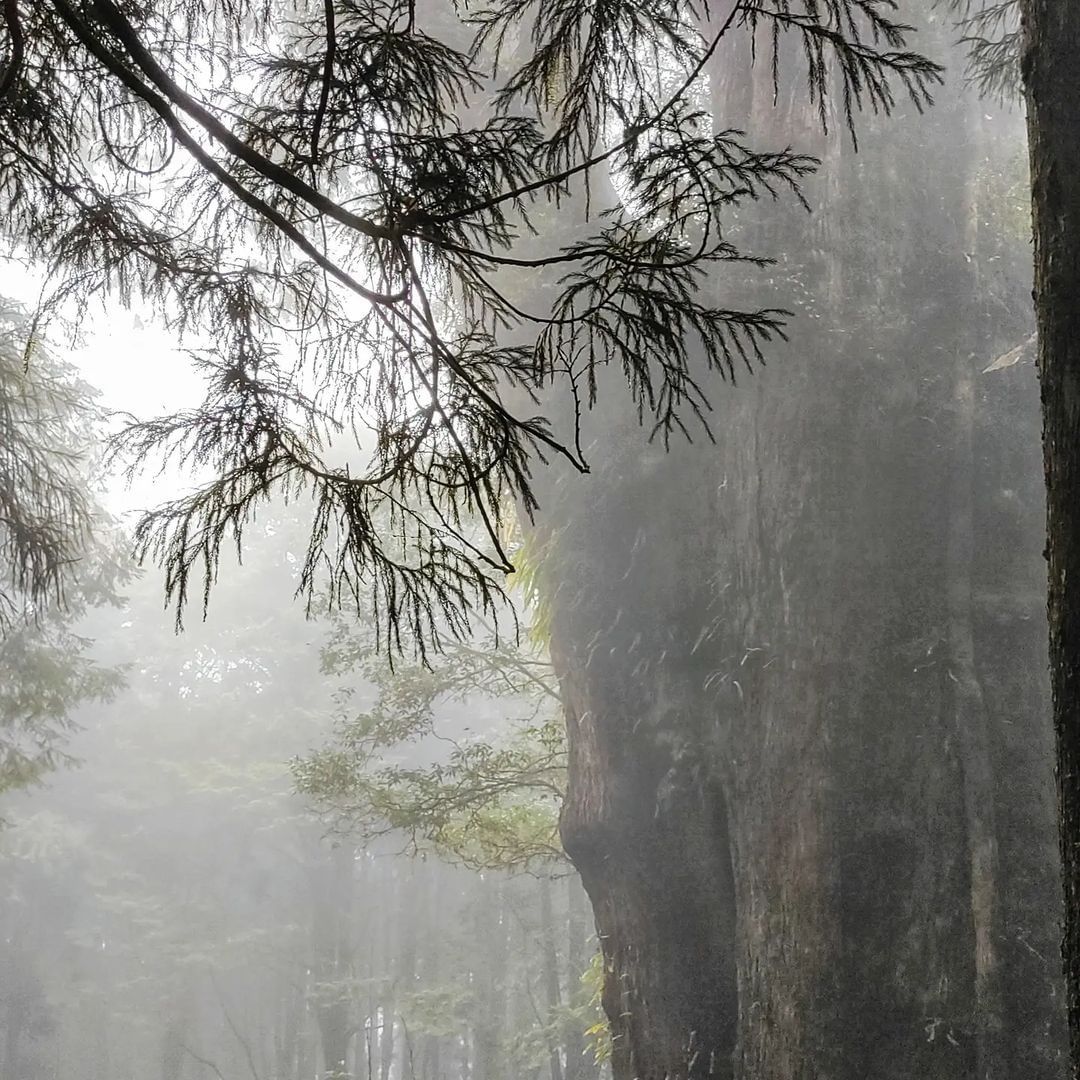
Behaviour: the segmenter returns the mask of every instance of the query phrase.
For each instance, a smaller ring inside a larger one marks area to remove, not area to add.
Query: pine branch
[[[500,535],[504,508],[535,509],[533,470],[554,457],[587,472],[581,430],[604,366],[621,371],[643,425],[659,438],[707,433],[713,386],[759,364],[788,317],[781,309],[742,310],[706,301],[702,286],[717,265],[763,266],[769,260],[732,243],[730,214],[749,200],[799,195],[814,161],[793,151],[752,147],[741,133],[716,131],[695,104],[718,45],[763,23],[803,41],[811,95],[824,117],[830,65],[836,66],[848,125],[860,107],[890,110],[900,91],[925,106],[939,69],[904,47],[909,32],[879,0],[733,3],[720,25],[702,36],[703,12],[675,0],[516,0],[456,17],[401,0],[302,0],[291,20],[273,19],[270,0],[169,0],[149,6],[106,0],[3,0],[10,49],[0,97],[0,198],[8,237],[49,268],[53,281],[37,322],[108,293],[148,302],[175,330],[212,339],[211,352],[193,358],[208,382],[201,407],[137,426],[116,441],[136,468],[160,457],[209,479],[150,513],[137,532],[140,554],[161,561],[179,621],[190,598],[208,603],[223,544],[241,545],[252,517],[268,498],[310,499],[313,521],[299,583],[308,602],[370,600],[384,646],[428,656],[499,605],[510,562]],[[565,198],[603,171],[617,177],[623,204],[604,207],[592,235],[581,239],[553,226]],[[497,54],[517,27],[526,43],[508,69]],[[517,270],[539,276],[546,286],[526,297]]]

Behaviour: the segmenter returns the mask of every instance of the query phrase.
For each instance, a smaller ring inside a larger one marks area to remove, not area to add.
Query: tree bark
[[[1062,948],[1073,1076],[1080,1076],[1080,590],[1080,278],[1080,103],[1075,69],[1080,52],[1080,11],[1075,4],[1051,0],[1025,0],[1022,68],[1027,106],[1035,252],[1034,292],[1039,339],[1038,359],[1043,415],[1043,446],[1047,496],[1047,530],[1049,650],[1056,752],[1060,839],[1065,906]]]
[[[1038,728],[1040,689],[1024,666],[1035,628],[1011,601],[993,617],[975,599],[993,582],[1009,591],[1028,579],[1039,555],[1027,515],[1005,550],[1006,494],[1037,489],[1037,461],[1012,452],[999,423],[1031,424],[1021,397],[998,403],[974,385],[983,349],[1027,332],[970,272],[974,190],[1001,162],[969,142],[971,102],[952,84],[929,116],[864,122],[859,157],[839,138],[816,148],[826,162],[809,198],[823,208],[808,222],[770,206],[740,215],[739,229],[780,261],[762,290],[734,296],[746,304],[799,300],[795,344],[782,361],[714,397],[716,446],[645,449],[630,417],[601,399],[603,469],[557,502],[560,581],[553,602],[553,653],[565,696],[571,763],[562,834],[594,905],[607,973],[604,1002],[612,1026],[615,1080],[720,1077],[741,1080],[981,1080],[1010,1074],[1003,1045],[1023,1046],[1025,1077],[1059,1078],[1055,985],[1040,946],[1053,906],[1046,842],[1054,834],[1039,792],[1050,788],[1048,745]],[[756,142],[799,143],[811,120],[802,86],[786,78],[775,100],[743,55],[727,55],[713,88],[714,127],[749,126]],[[947,27],[922,47],[947,49]],[[918,122],[919,155],[903,146]],[[1025,870],[1003,874],[1003,851]],[[717,282],[717,295],[732,302],[732,284]],[[1006,667],[986,679],[991,654]]]

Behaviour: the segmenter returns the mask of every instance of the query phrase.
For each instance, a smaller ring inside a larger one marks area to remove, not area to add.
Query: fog
[[[466,869],[419,837],[352,835],[297,794],[289,760],[323,747],[336,720],[355,717],[376,693],[360,671],[331,675],[319,670],[322,650],[363,649],[362,632],[304,619],[302,607],[287,603],[294,585],[288,520],[266,525],[244,568],[232,566],[209,619],[176,637],[153,573],[129,582],[122,607],[94,613],[81,631],[94,637],[94,658],[124,672],[126,687],[107,702],[80,709],[66,751],[77,760],[38,788],[4,797],[2,944],[5,1076],[244,1075],[255,1078],[343,1072],[384,1077],[537,1074],[556,1066],[592,1076],[598,1069],[584,1032],[596,1023],[595,989],[584,981],[594,951],[583,892],[562,858],[537,859],[518,870]],[[437,739],[491,739],[496,745],[532,721],[534,711],[523,703],[519,722],[475,691],[438,712]],[[436,760],[428,739],[389,748],[398,764]]]
[[[964,76],[968,48],[946,7],[903,2],[911,46],[944,65],[942,84],[885,102],[865,88],[849,121],[841,60],[806,78],[804,50],[786,36],[769,64],[767,33],[726,36],[717,12],[692,15],[711,47],[691,62],[673,46],[654,57],[659,87],[685,79],[699,129],[739,166],[720,195],[725,247],[692,272],[694,295],[721,312],[715,339],[680,315],[676,345],[655,295],[527,374],[515,351],[613,303],[608,282],[577,309],[557,306],[563,264],[528,261],[546,240],[565,253],[607,219],[657,238],[688,203],[686,236],[648,250],[658,266],[709,249],[713,218],[684,193],[656,210],[650,170],[613,153],[648,127],[609,99],[589,145],[605,147],[585,186],[571,169],[559,204],[544,203],[483,286],[450,260],[402,258],[407,331],[360,326],[386,297],[332,307],[328,271],[312,256],[252,336],[238,338],[208,300],[204,327],[182,325],[176,296],[87,285],[94,304],[61,306],[40,333],[29,322],[52,271],[16,229],[4,267],[0,395],[12,431],[50,433],[26,477],[0,453],[0,553],[5,559],[0,645],[0,1080],[1049,1080],[1068,1076],[1045,615],[1044,500],[1031,290],[1030,207],[1023,114],[1009,97],[982,97]],[[111,433],[171,411],[243,448],[230,459],[168,441],[117,455],[105,448]],[[138,539],[139,514],[248,469],[255,481],[217,490],[209,512]],[[18,528],[19,483],[36,497],[43,468],[41,530],[56,567],[37,596]],[[148,204],[205,223],[210,197],[160,182]],[[454,8],[432,2],[406,14],[452,45],[466,39]],[[465,131],[500,116],[484,82],[452,101]],[[548,417],[541,439],[474,420],[493,399],[507,415]],[[189,81],[205,96],[255,93],[200,59]],[[431,151],[424,182],[454,209],[452,155]],[[323,223],[320,258],[378,265]],[[50,459],[87,502],[58,516]],[[476,351],[499,355],[498,375],[457,386]],[[333,172],[324,181],[344,208],[376,198]],[[348,485],[385,469],[394,479],[369,504]],[[196,373],[191,355],[220,345],[231,366]],[[213,251],[257,253],[247,225]],[[394,473],[429,438],[427,474]],[[403,119],[392,109],[368,122],[379,137]],[[409,352],[414,335],[432,344],[429,369]],[[473,284],[429,304],[455,272]],[[258,274],[288,276],[270,247]],[[515,29],[502,46],[518,56],[529,36]]]

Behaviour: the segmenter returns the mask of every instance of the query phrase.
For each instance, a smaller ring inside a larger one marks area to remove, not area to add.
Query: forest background
[[[879,63],[914,80],[909,100],[865,90],[867,102],[890,106],[860,124],[856,155],[844,110],[847,73],[841,44],[832,96],[809,84],[796,48],[774,42],[776,66],[750,63],[748,39],[720,36],[696,72],[708,146],[736,179],[717,201],[738,248],[715,248],[716,262],[761,249],[774,263],[737,262],[707,277],[703,292],[724,317],[675,346],[674,365],[630,368],[628,401],[603,367],[568,371],[570,412],[558,413],[554,447],[573,448],[558,466],[524,487],[515,458],[493,459],[518,495],[517,513],[488,517],[486,492],[452,448],[436,447],[444,477],[466,476],[474,524],[448,525],[454,571],[429,604],[421,586],[394,592],[395,570],[371,547],[382,622],[360,591],[329,627],[282,616],[281,595],[312,584],[308,520],[271,502],[245,534],[245,566],[219,565],[212,621],[174,641],[150,612],[154,581],[136,580],[109,540],[83,566],[67,612],[6,632],[6,657],[28,678],[6,701],[12,783],[36,779],[71,752],[85,768],[49,780],[49,790],[9,795],[5,1068],[11,1076],[63,1075],[92,1048],[93,1071],[303,1076],[314,1070],[427,1076],[548,1072],[553,1080],[611,1066],[621,1076],[1062,1075],[1062,1020],[1054,960],[1057,917],[1048,705],[1042,676],[1038,413],[1030,361],[1027,196],[1019,117],[963,88],[953,19],[936,9],[923,13],[918,47],[935,58],[952,58],[936,104],[924,118],[924,89],[936,79],[918,59]],[[455,581],[476,587],[481,609],[489,587],[472,574],[470,549],[492,539],[494,566],[513,554],[532,594],[524,649],[497,645],[478,622],[429,672],[422,664],[378,675],[372,654],[405,629],[453,641]],[[254,506],[250,488],[207,486],[218,500],[166,511],[158,539],[181,597],[196,554],[217,562],[237,505]],[[703,361],[718,363],[772,338],[780,362],[709,397],[711,440],[647,444],[638,426],[644,404],[665,433],[694,412]],[[671,150],[661,137],[590,195],[623,203],[628,217],[604,237],[603,259],[642,259],[622,184],[668,199],[651,170]],[[594,964],[582,892],[559,858],[553,811],[564,791],[564,747],[545,709],[555,688],[540,647],[550,647],[571,738],[563,839],[589,890],[603,951]],[[231,392],[255,407],[267,385],[254,368],[208,367],[218,395],[193,414],[200,431],[227,432]],[[52,377],[34,332],[13,312],[6,360],[19,401],[20,376]],[[100,270],[124,286],[124,265],[101,265],[88,211],[58,244],[84,275]],[[497,280],[510,308],[552,279],[503,268]],[[755,313],[762,287],[793,311],[792,346],[775,344],[778,313]],[[798,181],[815,215],[767,196]],[[583,216],[542,221],[572,249]],[[602,392],[578,434],[582,386],[595,376]],[[744,126],[774,157],[754,158],[727,130]],[[26,415],[54,417],[57,398],[27,395]],[[151,426],[136,445],[143,452],[179,429]],[[337,474],[312,476],[339,499],[348,488]],[[129,593],[118,628],[103,602]],[[537,494],[542,510],[531,526],[523,511]],[[332,734],[330,748],[308,756],[311,742]],[[506,876],[507,865],[556,882]]]

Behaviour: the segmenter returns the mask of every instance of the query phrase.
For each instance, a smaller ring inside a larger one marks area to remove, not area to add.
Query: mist
[[[981,78],[957,10],[904,0],[894,29],[860,4],[719,10],[613,1],[586,16],[573,5],[303,4],[213,14],[189,3],[108,14],[101,32],[62,4],[42,22],[20,0],[28,60],[11,63],[29,125],[31,87],[66,124],[11,157],[0,376],[0,1080],[1066,1080],[1069,1070],[1050,682],[1046,659],[1046,514],[1031,261],[1031,192],[1023,112],[1008,78]],[[119,82],[88,106],[79,63]],[[148,41],[168,72],[160,76],[128,38]]]

